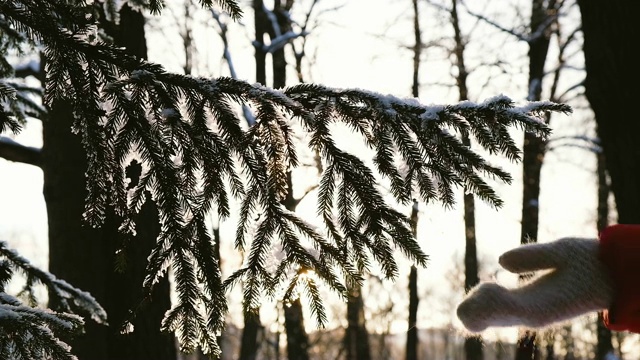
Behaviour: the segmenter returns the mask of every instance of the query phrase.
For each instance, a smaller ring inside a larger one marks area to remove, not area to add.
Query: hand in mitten
[[[603,230],[599,240],[593,239],[565,238],[548,243],[528,244],[504,253],[499,260],[500,265],[509,271],[517,274],[548,270],[543,274],[517,288],[506,288],[496,283],[483,283],[472,289],[458,306],[457,313],[464,326],[471,332],[480,332],[489,327],[512,326],[522,326],[530,328],[541,328],[594,311],[605,310],[605,325],[614,330],[628,330],[640,333],[640,289],[638,277],[640,273],[640,225],[616,225]]]
[[[566,238],[549,243],[525,245],[505,253],[499,259],[500,265],[508,271],[519,274],[541,270],[551,270],[518,288],[508,289],[496,283],[484,283],[473,289],[458,307],[457,312],[458,316],[467,329],[473,332],[480,332],[491,326],[513,326],[518,325],[533,328],[545,327],[553,323],[569,319],[589,312],[607,308],[611,302],[613,294],[611,283],[605,268],[598,258],[598,240]]]

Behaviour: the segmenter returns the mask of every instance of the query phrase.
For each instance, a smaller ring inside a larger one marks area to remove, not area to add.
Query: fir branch
[[[309,299],[311,300],[309,304],[310,304],[311,314],[316,316],[316,322],[319,326],[323,326],[327,323],[328,319],[325,308],[323,304],[323,300],[319,290],[313,278],[309,275],[304,277],[303,283],[305,292]]]
[[[78,314],[89,316],[99,323],[106,323],[106,313],[90,294],[77,289],[52,275],[33,266],[28,261],[13,250],[9,248],[6,242],[0,240],[0,317],[2,325],[0,329],[0,357],[5,358],[19,358],[30,359],[37,358],[76,359],[70,352],[70,347],[57,337],[64,335],[68,336],[78,333],[84,325],[84,320]],[[17,298],[5,293],[5,286],[18,270],[27,278],[22,294],[27,296],[30,306],[26,306]],[[62,312],[57,312],[47,309],[41,309],[37,307],[37,300],[33,292],[33,286],[36,282],[44,284],[48,288],[52,302],[58,303]]]
[[[20,112],[15,113],[15,110],[19,108],[16,105],[17,99],[16,90],[8,84],[0,81],[0,133],[10,131],[16,135],[21,129],[24,121],[24,114]],[[5,104],[10,105],[8,110]]]
[[[8,247],[8,244],[4,241],[0,241],[0,254],[11,267],[22,272],[28,277],[32,277],[47,287],[49,291],[51,301],[60,305],[60,310],[69,313],[81,313],[90,315],[93,320],[99,323],[106,323],[107,316],[104,310],[90,294],[74,287],[63,280],[57,279],[54,275],[40,269],[31,265],[29,261],[20,255],[14,250]]]
[[[2,322],[0,329],[0,335],[3,339],[0,343],[0,357],[8,359],[34,359],[39,358],[66,359],[77,359],[70,351],[70,347],[55,335],[75,333],[84,323],[80,317],[62,313],[56,313],[46,309],[44,310],[21,305],[17,299],[0,292],[0,318]]]
[[[239,20],[242,16],[243,12],[238,3],[237,0],[215,0],[215,3],[231,16],[231,18],[235,20]],[[148,0],[148,7],[152,14],[159,15],[164,7],[164,0]],[[210,8],[214,6],[214,1],[210,0],[200,0],[201,7]],[[139,0],[127,0],[130,2],[136,2]]]

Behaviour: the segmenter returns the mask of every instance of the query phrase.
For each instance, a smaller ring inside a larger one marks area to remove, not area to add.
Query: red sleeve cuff
[[[640,225],[630,224],[618,224],[605,228],[600,235],[600,258],[608,269],[612,278],[614,287],[614,294],[613,303],[608,310],[603,312],[603,320],[608,329],[619,331],[627,331],[640,333],[640,288],[637,275],[640,271]]]

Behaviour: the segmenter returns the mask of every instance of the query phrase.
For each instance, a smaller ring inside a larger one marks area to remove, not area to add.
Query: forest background
[[[306,1],[296,2],[290,16],[302,22],[310,13],[307,33],[293,37],[287,45],[293,48],[305,47],[302,74],[303,80],[335,87],[353,87],[411,97],[414,48],[412,3],[408,1]],[[597,236],[598,196],[597,148],[594,120],[580,84],[585,79],[578,6],[569,1],[562,4],[545,67],[547,76],[541,81],[542,97],[569,104],[575,109],[573,115],[560,117],[552,123],[553,135],[549,141],[541,176],[541,193],[535,204],[540,210],[538,241],[543,242],[566,236]],[[478,101],[503,93],[518,101],[530,99],[529,67],[527,33],[531,4],[523,1],[485,1],[465,3],[459,7],[460,24],[466,46],[465,54],[468,76],[469,100]],[[463,265],[465,234],[464,212],[461,206],[447,209],[438,204],[419,204],[418,239],[430,258],[429,267],[418,270],[420,300],[417,327],[443,329],[462,339],[453,309],[465,291]],[[228,59],[224,57],[220,25],[211,14],[195,5],[173,2],[160,18],[151,18],[147,25],[149,60],[163,64],[169,71],[182,72],[188,69],[194,76],[230,76]],[[12,245],[43,268],[47,268],[47,221],[42,189],[42,172],[37,168],[0,159],[0,174],[13,174],[0,177],[0,237],[10,239]],[[423,46],[418,97],[422,103],[450,103],[459,101],[459,90],[456,86],[457,65],[453,50],[455,44],[449,2],[418,1]],[[515,284],[517,278],[499,270],[496,259],[501,252],[521,244],[522,165],[495,158],[515,178],[511,185],[494,184],[505,203],[499,210],[476,201],[476,233],[481,279]],[[410,263],[402,265],[397,282],[382,279],[374,272],[364,288],[365,310],[368,330],[373,333],[403,334],[407,328],[408,297],[407,291]],[[228,26],[228,48],[237,77],[253,83],[254,77],[251,13],[239,22],[217,18]],[[231,270],[241,261],[232,245],[235,220],[219,224],[225,263]],[[39,124],[35,122],[13,140],[29,146],[41,147]],[[574,336],[586,343],[593,343],[596,336],[582,328],[595,320],[591,317],[576,321]],[[333,296],[330,329],[343,326],[344,305]],[[515,343],[518,329],[492,331],[484,335],[489,339]],[[231,301],[230,322],[242,324],[241,308],[237,294],[236,301]],[[264,311],[262,321],[276,331],[280,325],[277,312]],[[298,81],[293,55],[289,52],[288,85]],[[304,174],[298,174],[296,195],[314,196],[305,186]],[[628,336],[621,351],[628,354],[637,343],[636,336]],[[302,200],[297,211],[314,216]],[[315,331],[314,320],[306,321],[308,331]],[[563,71],[557,80],[553,76],[561,67]]]

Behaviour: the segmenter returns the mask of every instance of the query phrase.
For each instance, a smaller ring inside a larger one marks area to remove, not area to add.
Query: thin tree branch
[[[41,76],[40,71],[38,67],[39,66],[39,62],[31,60],[23,64],[20,64],[14,68],[14,75],[19,78],[25,78],[29,76],[32,76],[40,80],[41,80]]]
[[[41,149],[23,145],[7,137],[0,137],[0,157],[10,161],[23,163],[41,167]]]
[[[220,37],[223,42],[223,54],[224,58],[227,63],[229,69],[230,75],[233,79],[239,79],[237,74],[229,47],[228,39],[227,34],[228,27],[226,23],[221,19],[221,13],[215,10],[211,9],[211,15],[218,25],[219,29],[218,33]],[[243,115],[245,119],[250,126],[254,125],[256,121],[255,117],[251,111],[251,110],[245,103],[242,106]]]

